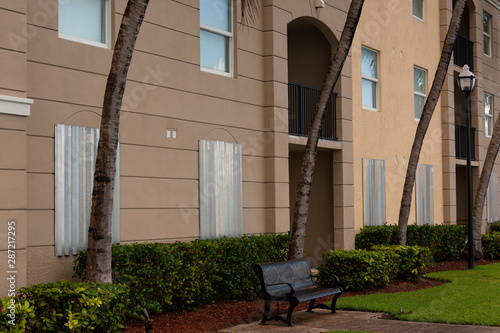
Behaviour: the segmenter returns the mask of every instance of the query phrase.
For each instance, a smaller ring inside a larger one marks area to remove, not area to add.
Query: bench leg
[[[313,309],[315,304],[316,299],[312,299],[312,301],[311,299],[308,307],[307,312],[312,312]]]
[[[265,300],[264,309],[263,317],[261,321],[260,325],[265,325],[265,324],[268,319],[269,314],[270,312],[271,304],[271,300]]]
[[[331,307],[331,311],[332,313],[336,313],[336,304],[337,300],[341,294],[342,293],[338,293],[336,294],[335,294],[332,300]]]
[[[292,323],[292,316],[294,308],[299,304],[293,304],[291,301],[290,304],[287,315],[287,326],[291,327],[295,326]]]

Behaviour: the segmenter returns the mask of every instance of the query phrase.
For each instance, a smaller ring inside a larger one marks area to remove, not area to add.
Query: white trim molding
[[[498,0],[487,0],[487,2],[494,6],[494,8],[495,6],[497,10],[500,10],[500,1]]]
[[[9,114],[23,116],[30,116],[30,108],[33,103],[33,100],[24,98],[12,97],[10,96],[0,95],[0,114]]]

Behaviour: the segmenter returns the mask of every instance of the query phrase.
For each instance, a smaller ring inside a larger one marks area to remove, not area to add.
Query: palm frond
[[[260,4],[261,0],[241,0],[241,24],[249,26],[249,25],[253,25],[256,21],[260,13]]]

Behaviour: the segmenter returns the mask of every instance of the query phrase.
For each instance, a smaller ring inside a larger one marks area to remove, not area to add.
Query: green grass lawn
[[[409,292],[382,294],[375,294],[362,296],[339,298],[337,305],[337,309],[382,312],[390,313],[397,319],[403,320],[458,324],[491,325],[500,326],[500,263],[481,266],[476,266],[474,270],[446,271],[428,274],[427,278],[452,281],[437,287]],[[400,314],[400,308],[405,312],[412,312],[408,314]]]

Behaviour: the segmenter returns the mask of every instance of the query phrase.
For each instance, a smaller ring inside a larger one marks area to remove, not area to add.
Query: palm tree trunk
[[[317,146],[319,138],[319,134],[324,116],[325,107],[333,89],[339,77],[345,61],[348,55],[361,14],[364,0],[352,0],[344,27],[337,50],[334,56],[330,67],[325,79],[309,130],[309,134],[303,159],[298,187],[294,212],[294,218],[291,233],[291,242],[289,250],[289,259],[303,258],[305,233],[308,213],[310,196],[317,153]]]
[[[87,272],[87,280],[98,282],[111,283],[111,245],[112,241],[111,230],[114,182],[116,171],[116,159],[120,113],[121,106],[129,68],[138,34],[145,15],[149,0],[129,0],[124,14],[115,47],[110,71],[107,82],[104,98],[100,131],[100,137],[97,154],[92,199],[91,216],[88,237],[88,244],[86,268]]]
[[[465,6],[466,0],[457,0],[453,12],[449,28],[444,43],[439,63],[429,95],[427,99],[419,122],[417,128],[409,160],[403,191],[399,215],[397,238],[397,243],[401,245],[406,245],[407,228],[411,205],[414,182],[420,153],[425,135],[429,125],[446,77],[458,30]]]
[[[500,148],[500,116],[496,121],[493,129],[493,133],[488,147],[486,156],[480,177],[475,199],[473,211],[474,246],[474,255],[477,260],[482,257],[481,229],[482,227],[482,218],[485,200],[488,188],[490,178],[494,164]]]

